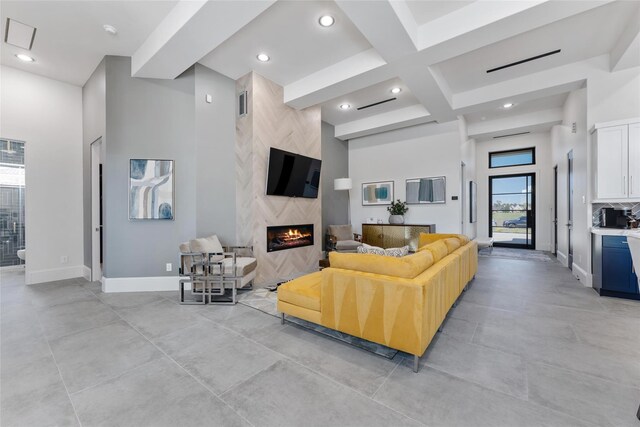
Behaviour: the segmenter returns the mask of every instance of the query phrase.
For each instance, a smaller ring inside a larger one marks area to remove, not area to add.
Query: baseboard
[[[91,281],[91,270],[89,267],[85,266],[83,266],[83,276],[87,281]]]
[[[563,266],[568,267],[568,260],[566,255],[560,251],[558,250],[556,254],[558,260]]]
[[[167,291],[178,290],[179,284],[179,276],[162,276],[160,277],[133,277],[113,278],[103,277],[103,282],[102,289],[104,293],[127,292]]]
[[[591,286],[591,279],[590,281],[591,276],[583,269],[575,263],[573,263],[572,266],[572,272],[574,276],[575,277],[585,286]]]
[[[25,284],[34,284],[55,281],[76,278],[84,276],[84,265],[79,265],[77,266],[35,271],[26,271],[25,276]]]
[[[25,264],[19,264],[21,265],[16,265],[0,267],[0,271],[24,271],[25,269]]]

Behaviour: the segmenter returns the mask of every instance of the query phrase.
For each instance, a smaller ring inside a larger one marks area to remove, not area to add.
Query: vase
[[[389,219],[389,223],[392,224],[403,224],[404,222],[404,216],[402,215],[390,215]]]

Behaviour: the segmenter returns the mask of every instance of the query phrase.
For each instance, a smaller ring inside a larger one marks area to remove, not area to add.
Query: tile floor
[[[278,319],[244,306],[178,306],[175,293],[102,294],[98,284],[77,279],[25,287],[22,273],[1,273],[1,402],[0,425],[5,426],[236,426],[398,426],[402,425],[475,426],[639,426],[635,416],[640,400],[640,302],[599,297],[592,289],[585,288],[557,263],[482,257],[477,277],[447,320],[422,359],[420,373],[411,372],[411,359],[401,353],[391,361],[289,324],[281,327]]]

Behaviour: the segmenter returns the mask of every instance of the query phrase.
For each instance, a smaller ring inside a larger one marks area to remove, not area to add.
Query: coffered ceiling
[[[284,102],[297,109],[321,105],[323,120],[335,125],[337,138],[347,139],[427,122],[447,122],[464,115],[478,138],[500,131],[499,127],[509,118],[533,129],[547,129],[557,122],[567,92],[583,86],[589,72],[595,68],[611,72],[640,66],[640,2],[596,0],[451,1],[377,0],[296,1],[279,0],[213,1],[45,1],[1,1],[2,32],[8,17],[38,28],[32,53],[37,62],[21,64],[15,56],[17,49],[2,43],[2,63],[82,86],[104,54],[132,55],[132,76],[143,78],[174,78],[197,62],[234,79],[254,70],[284,87]],[[323,15],[331,15],[336,21],[331,27],[321,27],[317,20]],[[118,27],[118,35],[110,36],[102,30],[103,23]],[[265,52],[271,60],[261,63],[255,56]],[[396,99],[361,110],[357,108],[392,98]],[[524,60],[557,50],[561,51],[528,62]],[[490,69],[513,63],[519,64],[488,73]],[[390,89],[397,86],[403,91],[391,96]],[[501,108],[504,103],[516,104],[511,109]],[[350,108],[342,110],[340,104],[350,104]]]

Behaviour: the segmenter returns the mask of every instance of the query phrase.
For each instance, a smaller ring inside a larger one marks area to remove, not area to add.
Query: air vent
[[[518,61],[501,66],[487,70],[486,73],[490,73],[522,64],[528,62],[543,58],[549,56],[560,53],[561,49],[556,50],[552,51],[535,56]]]
[[[36,32],[36,28],[33,27],[7,17],[6,24],[6,28],[4,41],[8,44],[27,50],[31,50],[34,40]]]
[[[242,91],[238,96],[238,117],[242,117],[246,115],[248,111],[248,102],[247,91]]]
[[[531,133],[528,131],[524,132],[516,133],[504,135],[494,136],[493,139],[497,139],[507,137],[509,137],[523,135]]]
[[[398,98],[394,97],[392,98],[391,98],[374,103],[360,107],[357,108],[357,110],[361,110],[376,106],[382,104],[392,101],[396,100]]]

